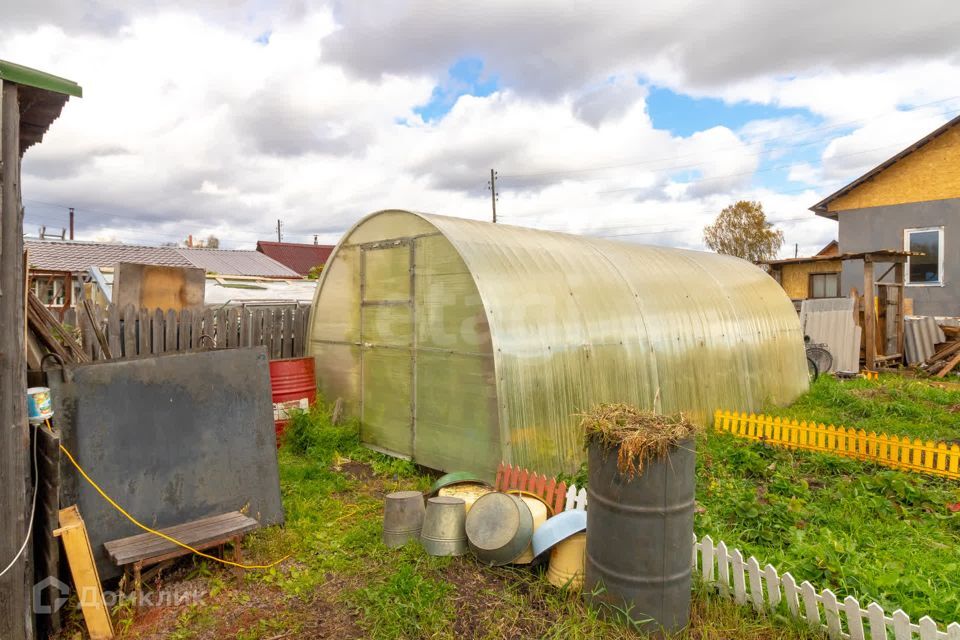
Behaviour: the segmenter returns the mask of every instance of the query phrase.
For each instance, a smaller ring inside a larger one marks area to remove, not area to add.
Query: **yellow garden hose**
[[[227,565],[244,569],[270,569],[290,557],[289,554],[271,563],[263,565],[250,565],[234,562],[205,553],[190,546],[168,535],[144,525],[132,516],[111,498],[85,471],[66,448],[61,444],[60,449],[86,481],[112,506],[135,525],[141,529],[164,539],[201,557]],[[52,431],[51,425],[47,419],[46,426]]]

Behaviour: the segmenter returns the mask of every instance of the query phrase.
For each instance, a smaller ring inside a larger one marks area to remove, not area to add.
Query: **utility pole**
[[[798,243],[795,243],[795,258],[799,257],[798,256]]]
[[[314,234],[314,245],[318,245],[318,234]]]
[[[277,240],[278,242],[282,242],[281,224],[281,220],[277,219]]]
[[[491,191],[492,217],[492,222],[496,223],[497,221],[496,204],[498,197],[496,186],[497,173],[494,169],[490,169],[490,179],[488,182],[488,187]]]
[[[74,241],[74,225],[75,215],[74,208],[70,206],[69,211],[69,239]]]

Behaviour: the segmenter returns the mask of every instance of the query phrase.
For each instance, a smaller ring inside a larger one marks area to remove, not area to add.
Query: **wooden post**
[[[28,477],[29,436],[26,412],[26,372],[24,324],[23,239],[22,213],[20,195],[20,115],[17,85],[0,81],[2,100],[0,104],[0,159],[2,163],[2,178],[0,182],[0,566],[0,570],[15,557],[26,535],[29,504]],[[30,596],[33,581],[26,570],[30,544],[26,552],[0,580],[0,638],[16,640],[33,638],[33,629]]]
[[[864,256],[864,325],[865,347],[865,369],[872,371],[875,367],[876,359],[876,337],[874,281],[874,264],[871,256]]]
[[[904,262],[896,262],[894,269],[894,282],[896,283],[897,301],[895,321],[896,325],[896,353],[900,353],[906,363],[904,348],[904,308],[905,288],[904,273],[905,275]]]

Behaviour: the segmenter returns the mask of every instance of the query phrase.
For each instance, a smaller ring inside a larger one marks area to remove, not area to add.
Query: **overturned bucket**
[[[533,517],[526,503],[518,497],[504,493],[494,492],[480,497],[474,504],[466,518],[465,530],[470,548],[480,561],[491,566],[496,566],[510,563],[520,556],[530,543],[533,532]]]
[[[551,512],[550,508],[543,499],[538,496],[532,494],[520,495],[519,496],[530,510],[533,518],[533,533],[535,534],[539,527],[546,522]],[[531,541],[521,555],[512,561],[513,564],[531,564],[535,558]],[[511,494],[518,493],[511,491]]]
[[[386,546],[393,548],[403,546],[407,541],[419,538],[423,524],[425,511],[422,493],[415,491],[401,491],[388,494],[385,501],[383,529],[383,541]]]
[[[467,541],[465,533],[465,521],[466,513],[464,500],[456,497],[438,496],[428,499],[423,525],[420,537],[421,544],[428,555],[437,556],[456,556],[463,555],[467,549]]]

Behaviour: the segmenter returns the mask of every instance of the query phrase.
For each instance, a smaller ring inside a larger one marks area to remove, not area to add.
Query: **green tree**
[[[783,231],[774,228],[767,220],[761,203],[741,200],[723,209],[713,224],[704,228],[704,242],[709,248],[718,253],[735,256],[753,262],[775,258],[784,240]]]

